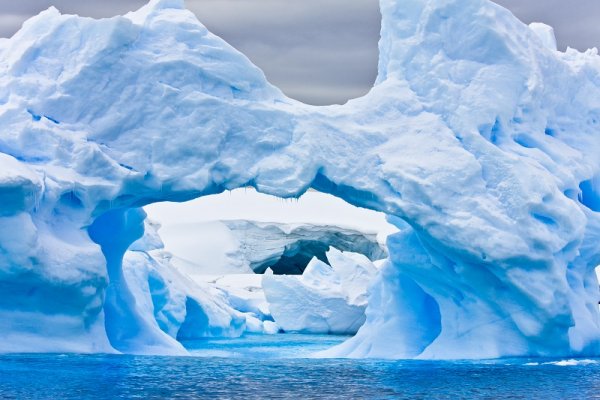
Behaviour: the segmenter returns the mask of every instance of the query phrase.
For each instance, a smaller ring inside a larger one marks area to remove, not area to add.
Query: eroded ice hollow
[[[487,0],[380,0],[382,21],[378,78],[370,93],[341,106],[311,107],[283,96],[246,57],[209,32],[178,0],[154,0],[137,12],[101,21],[62,14],[52,8],[29,20],[13,38],[0,41],[0,351],[116,351],[148,354],[185,352],[177,340],[160,328],[174,315],[137,302],[135,289],[124,280],[123,257],[129,246],[144,234],[144,205],[162,201],[183,201],[245,186],[282,198],[297,197],[310,188],[337,196],[349,203],[385,213],[402,231],[387,238],[389,257],[371,290],[366,322],[355,337],[325,354],[330,356],[408,358],[479,358],[509,356],[591,356],[600,354],[598,283],[593,269],[600,263],[600,60],[596,50],[557,52],[549,29],[525,25],[506,10]],[[180,309],[198,316],[183,331],[194,331],[208,312],[193,312],[195,301]],[[210,314],[243,323],[215,306]],[[175,278],[152,284],[156,292],[169,285]],[[142,254],[135,257],[141,268],[147,264]]]

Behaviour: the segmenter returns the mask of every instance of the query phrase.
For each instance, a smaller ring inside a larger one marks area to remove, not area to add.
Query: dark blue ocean
[[[305,358],[310,352],[326,348],[343,339],[327,336],[278,335],[274,336],[252,336],[239,339],[202,341],[186,343],[194,355],[190,357],[163,357],[104,355],[0,355],[0,399],[168,399],[172,398],[191,399],[402,399],[554,399],[600,399],[600,360],[511,359],[479,362],[445,362],[320,359]]]

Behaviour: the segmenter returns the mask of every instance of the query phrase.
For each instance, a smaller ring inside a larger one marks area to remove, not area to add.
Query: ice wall
[[[600,263],[600,221],[598,185],[600,174],[600,60],[596,51],[556,53],[538,34],[506,10],[486,0],[381,0],[382,26],[378,80],[370,93],[343,106],[311,107],[287,98],[244,56],[205,29],[179,0],[154,0],[137,12],[101,21],[62,14],[52,8],[26,22],[20,32],[0,46],[0,266],[2,351],[130,351],[150,353],[180,351],[166,341],[157,340],[156,327],[146,323],[127,284],[122,284],[122,258],[128,245],[142,235],[140,206],[164,200],[182,201],[247,185],[279,197],[296,197],[311,187],[337,196],[352,204],[386,213],[403,230],[388,240],[390,259],[374,288],[366,322],[355,338],[330,353],[335,356],[448,358],[523,355],[600,355],[598,285],[593,269]]]

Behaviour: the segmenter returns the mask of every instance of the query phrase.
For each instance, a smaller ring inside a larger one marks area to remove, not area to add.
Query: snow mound
[[[600,322],[595,267],[600,264],[600,63],[597,50],[557,52],[548,47],[549,34],[523,24],[505,9],[487,0],[381,0],[382,23],[378,79],[370,93],[343,106],[311,107],[287,98],[244,56],[210,32],[179,1],[153,0],[139,11],[123,17],[97,20],[61,14],[53,7],[26,22],[20,31],[0,46],[0,223],[1,351],[89,351],[180,352],[179,345],[162,338],[156,325],[147,323],[149,309],[139,308],[123,274],[123,260],[129,246],[143,236],[145,213],[139,208],[158,201],[183,201],[249,185],[261,192],[284,198],[297,197],[310,188],[332,194],[352,204],[385,213],[402,231],[388,238],[389,258],[371,291],[365,322],[355,337],[330,353],[335,356],[363,357],[478,358],[533,355],[571,357],[600,354]]]

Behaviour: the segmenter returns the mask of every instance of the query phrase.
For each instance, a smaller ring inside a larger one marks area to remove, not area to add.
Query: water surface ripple
[[[468,399],[473,398],[496,399],[600,399],[600,360],[561,360],[523,359],[482,362],[444,362],[287,358],[267,357],[246,356],[218,357],[199,351],[206,356],[178,357],[160,357],[113,355],[0,355],[0,398],[5,399],[193,399],[197,398],[216,399],[322,399]],[[243,341],[224,342],[223,347],[240,347]],[[208,349],[220,345],[214,342],[207,342]],[[284,347],[279,338],[276,345],[280,349]],[[303,343],[296,338],[293,344]]]

